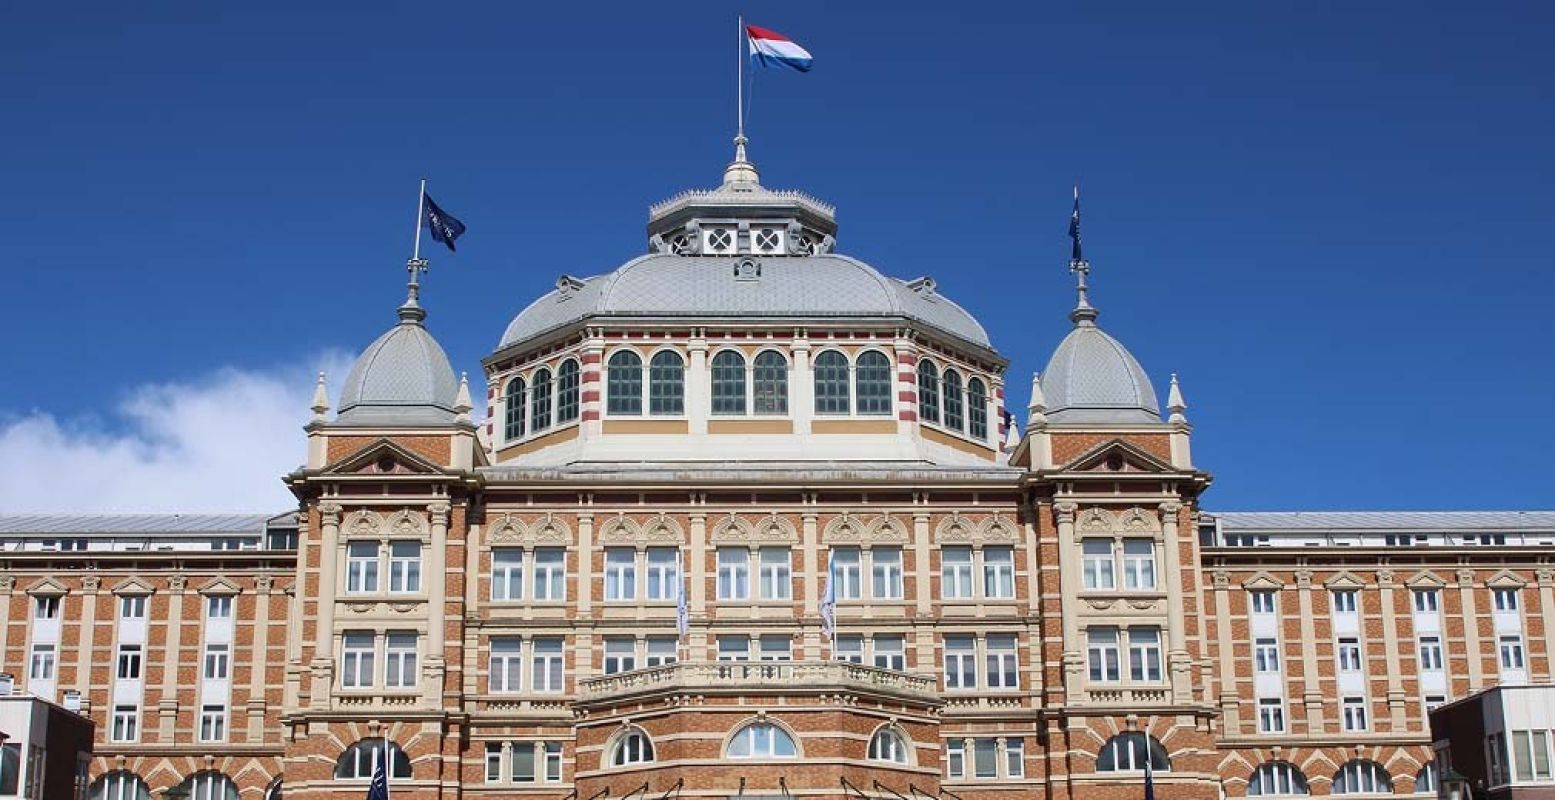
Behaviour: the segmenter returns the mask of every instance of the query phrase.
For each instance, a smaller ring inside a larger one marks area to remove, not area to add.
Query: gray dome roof
[[[374,341],[356,361],[347,378],[341,394],[337,422],[345,424],[380,425],[410,425],[449,424],[455,421],[458,384],[446,353],[421,323],[419,309],[411,313],[401,308],[401,322]]]
[[[905,317],[930,325],[974,344],[992,349],[986,331],[967,311],[935,291],[932,280],[903,281],[885,275],[861,261],[837,254],[753,257],[761,264],[759,277],[736,278],[734,265],[742,256],[689,256],[655,253],[636,258],[610,273],[581,280],[563,278],[557,290],[547,293],[517,315],[506,330],[498,347],[505,347],[590,316],[777,318],[814,318]]]
[[[1149,378],[1138,362],[1122,344],[1087,320],[1082,320],[1059,344],[1041,377],[1041,386],[1048,418],[1054,422],[1160,423],[1160,414],[1157,399]]]

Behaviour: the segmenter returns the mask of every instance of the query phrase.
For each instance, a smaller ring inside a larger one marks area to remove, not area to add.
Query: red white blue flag
[[[753,25],[747,25],[745,29],[749,43],[749,51],[752,64],[764,67],[786,67],[802,72],[810,71],[813,59],[810,53],[787,37],[779,33]]]

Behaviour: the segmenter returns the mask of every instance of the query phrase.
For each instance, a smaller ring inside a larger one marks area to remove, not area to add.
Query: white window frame
[[[1115,590],[1117,586],[1116,565],[1116,544],[1113,539],[1101,537],[1088,537],[1081,540],[1082,567],[1082,585],[1084,590],[1095,591]]]
[[[1364,732],[1369,730],[1369,710],[1366,698],[1350,696],[1341,698],[1343,730],[1347,732]]]
[[[346,573],[345,590],[347,594],[373,594],[379,592],[379,565],[382,555],[381,542],[357,540],[346,542]],[[371,554],[366,553],[370,548]]]
[[[1280,650],[1279,641],[1275,638],[1267,637],[1255,638],[1254,645],[1254,660],[1255,672],[1269,674],[1280,672]]]
[[[402,631],[390,631],[384,635],[384,686],[388,688],[403,689],[419,686],[419,636],[416,632]]]
[[[538,602],[564,602],[567,596],[566,587],[566,564],[567,552],[565,548],[555,547],[536,548],[530,553],[533,564],[533,599]]]
[[[637,600],[637,551],[630,547],[606,547],[604,551],[604,601],[609,602],[630,602]]]
[[[558,694],[564,691],[566,682],[564,657],[565,653],[565,643],[561,637],[537,637],[531,640],[531,650],[530,691],[537,694]],[[546,648],[543,652],[542,645]]]
[[[494,637],[490,640],[488,660],[488,690],[494,694],[518,694],[522,692],[523,675],[525,671],[525,663],[522,640],[516,637]]]
[[[230,678],[231,672],[231,645],[224,643],[207,643],[204,648],[202,663],[202,673],[205,680],[226,680]]]
[[[341,637],[340,660],[340,687],[347,689],[363,689],[375,687],[375,668],[377,644],[375,635],[371,632],[359,631],[346,631]]]
[[[717,598],[721,601],[748,601],[751,597],[751,567],[752,553],[748,547],[720,547],[716,549],[717,567]]]
[[[872,598],[876,600],[899,600],[904,598],[904,558],[902,548],[894,547],[873,547],[870,552],[871,572],[872,576],[871,587]]]
[[[1162,656],[1161,629],[1145,626],[1135,626],[1127,629],[1129,664],[1129,680],[1135,683],[1161,683],[1164,679],[1164,670]]]
[[[525,584],[525,568],[530,556],[524,549],[515,547],[493,548],[491,559],[491,601],[496,602],[514,602],[523,600]]]
[[[1119,683],[1122,679],[1122,634],[1120,629],[1115,627],[1092,627],[1087,629],[1087,669],[1088,679],[1093,683]]]
[[[110,742],[134,742],[138,740],[139,728],[139,707],[122,703],[112,706],[111,719]]]
[[[646,558],[646,598],[650,601],[676,601],[679,595],[680,571],[680,550],[675,547],[648,547]]]
[[[390,542],[388,550],[389,564],[389,594],[419,594],[421,590],[421,579],[423,550],[421,541],[398,540]]]
[[[224,705],[203,705],[201,711],[198,736],[200,742],[225,742],[227,737],[228,710]]]
[[[984,640],[984,685],[989,689],[1016,690],[1020,688],[1019,645],[1016,634],[988,634]]]
[[[1258,728],[1260,733],[1285,733],[1285,726],[1284,700],[1280,698],[1258,698]]]
[[[975,595],[974,567],[974,557],[972,548],[968,546],[947,546],[941,548],[941,598],[945,600],[958,600],[973,599]]]
[[[976,689],[978,671],[976,637],[968,634],[948,634],[943,637],[944,655],[944,682],[947,690],[963,691]]]
[[[1158,583],[1154,539],[1129,538],[1123,540],[1122,554],[1123,562],[1124,588],[1133,591],[1143,591],[1156,590]]]
[[[1015,595],[1015,573],[1014,548],[1007,546],[989,546],[982,549],[984,578],[983,587],[984,597],[988,599],[1013,599]],[[996,554],[996,558],[989,557]]]
[[[851,546],[837,546],[830,549],[829,556],[832,572],[832,586],[835,600],[862,600],[862,552],[860,548]]]
[[[792,553],[790,548],[786,546],[760,547],[757,552],[759,575],[760,601],[786,601],[792,599]]]

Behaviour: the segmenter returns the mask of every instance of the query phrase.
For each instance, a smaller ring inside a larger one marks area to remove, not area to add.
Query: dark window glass
[[[769,350],[758,354],[753,363],[753,412],[757,414],[787,414],[787,362],[781,354]]]
[[[662,351],[654,355],[650,363],[649,382],[649,410],[652,415],[679,415],[684,413],[684,372],[683,361],[677,353],[670,351]]]
[[[946,369],[943,376],[944,425],[958,431],[963,430],[964,416],[964,404],[962,394],[962,380],[958,371],[951,369]]]
[[[551,421],[552,399],[551,392],[552,385],[551,374],[548,369],[541,369],[535,373],[532,386],[532,400],[531,431],[538,431],[550,427]]]
[[[523,378],[515,378],[507,384],[505,395],[505,418],[504,433],[505,439],[510,440],[521,438],[524,432],[526,387]]]
[[[918,396],[920,421],[940,422],[939,387],[940,383],[937,369],[931,361],[921,361],[918,367]]]
[[[849,368],[846,356],[838,351],[830,350],[819,354],[814,361],[815,412],[825,414],[846,414],[850,411],[849,394]]]
[[[887,356],[877,351],[867,351],[859,355],[855,369],[857,405],[857,414],[890,414],[893,408],[892,395],[893,377],[891,363]]]
[[[610,357],[607,369],[607,412],[613,415],[637,415],[642,413],[642,359],[636,352],[631,350],[619,350]]]
[[[969,424],[969,434],[974,438],[981,440],[986,440],[988,436],[987,397],[985,386],[980,378],[972,378],[967,385],[967,397]]]
[[[712,393],[712,413],[725,415],[734,414],[742,414],[746,413],[745,368],[745,360],[737,351],[727,350],[718,353],[713,359],[711,371]]]
[[[562,424],[576,420],[579,415],[579,366],[577,361],[569,360],[561,364],[557,372],[557,423]]]

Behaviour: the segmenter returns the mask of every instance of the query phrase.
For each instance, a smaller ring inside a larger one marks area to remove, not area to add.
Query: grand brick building
[[[719,188],[684,193],[650,209],[647,253],[602,276],[566,276],[516,316],[482,366],[489,417],[472,420],[472,395],[428,330],[415,261],[398,321],[362,354],[333,405],[319,383],[302,466],[286,477],[299,507],[278,517],[0,517],[0,667],[20,690],[78,707],[99,725],[92,797],[136,800],[180,784],[198,799],[361,797],[374,758],[388,748],[394,798],[808,797],[1136,798],[1149,765],[1162,800],[1217,800],[1224,795],[1427,794],[1434,786],[1426,708],[1489,685],[1550,680],[1555,608],[1555,513],[1211,514],[1200,503],[1212,477],[1193,460],[1186,404],[1173,377],[1163,412],[1150,377],[1122,344],[1101,329],[1082,280],[1072,326],[1029,391],[1020,429],[1006,422],[1006,363],[975,319],[924,278],[900,280],[837,252],[834,210],[807,194],[765,189],[741,142]]]

